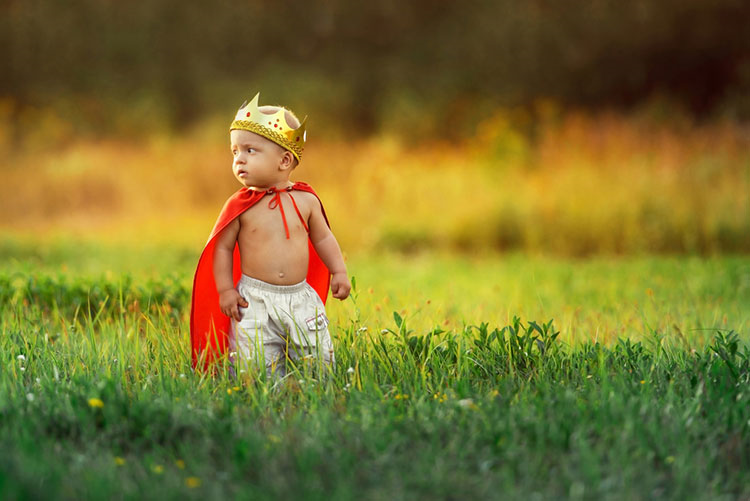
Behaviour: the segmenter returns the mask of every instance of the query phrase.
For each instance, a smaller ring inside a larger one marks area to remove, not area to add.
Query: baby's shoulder
[[[319,199],[313,192],[302,189],[297,189],[292,191],[293,197],[294,195],[295,200],[298,200],[306,205],[312,204],[319,205]]]

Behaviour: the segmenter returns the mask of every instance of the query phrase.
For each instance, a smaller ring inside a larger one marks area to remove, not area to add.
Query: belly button
[[[283,272],[279,272],[279,277],[282,278],[283,278],[285,274]]]

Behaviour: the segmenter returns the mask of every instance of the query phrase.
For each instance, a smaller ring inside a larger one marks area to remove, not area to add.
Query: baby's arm
[[[348,278],[346,268],[340,248],[323,215],[319,204],[316,199],[312,209],[309,221],[310,239],[316,251],[324,263],[332,274],[331,283],[331,290],[333,297],[342,300],[347,298],[351,289],[351,284]]]
[[[214,276],[219,297],[220,309],[224,314],[233,318],[238,321],[242,320],[239,311],[239,306],[247,308],[248,304],[241,296],[234,287],[232,275],[233,259],[233,254],[240,227],[240,223],[238,219],[234,219],[219,235],[215,245],[213,266]]]

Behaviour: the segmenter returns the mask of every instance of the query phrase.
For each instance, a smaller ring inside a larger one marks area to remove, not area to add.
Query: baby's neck
[[[294,185],[294,183],[288,180],[282,182],[263,187],[259,186],[249,186],[248,189],[252,191],[257,191],[261,192],[273,190],[273,189],[278,190],[284,190]]]

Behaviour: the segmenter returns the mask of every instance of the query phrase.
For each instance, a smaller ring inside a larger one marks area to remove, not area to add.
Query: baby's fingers
[[[231,317],[235,320],[239,322],[241,319],[241,315],[240,315],[238,306],[236,304],[231,307],[230,311]]]

